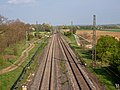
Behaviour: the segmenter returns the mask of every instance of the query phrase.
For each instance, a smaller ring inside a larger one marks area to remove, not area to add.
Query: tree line
[[[25,35],[27,30],[29,30],[30,25],[28,24],[26,24],[22,22],[18,19],[14,20],[9,20],[5,17],[1,15],[0,16],[0,53],[7,47],[8,47],[13,44],[15,44],[15,43],[24,39],[25,39],[25,36],[27,35]]]
[[[51,31],[53,27],[50,25],[45,23],[41,24],[26,24],[18,19],[14,20],[10,20],[5,17],[1,15],[0,16],[0,54],[3,50],[4,51],[5,48],[10,46],[11,45],[12,45],[18,42],[18,41],[25,40],[26,38],[26,34],[29,40],[31,39],[29,38],[35,38],[33,37],[38,38],[39,38],[41,37],[39,33],[40,32],[51,32]],[[35,36],[33,36],[29,33],[31,32],[35,32]]]

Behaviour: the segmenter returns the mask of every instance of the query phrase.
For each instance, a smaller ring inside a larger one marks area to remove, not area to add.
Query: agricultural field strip
[[[96,30],[96,37],[97,41],[101,36],[109,35],[117,38],[118,40],[120,37],[120,32],[112,32],[108,31]],[[80,36],[79,35],[81,36],[82,35],[85,33],[87,33],[88,36],[89,34],[89,40],[91,41],[92,40],[92,36],[93,30],[77,30],[76,35]]]
[[[0,74],[1,74],[12,71],[19,67],[26,59],[28,57],[28,53],[35,47],[35,44],[33,43],[29,45],[29,47],[24,50],[21,55],[18,59],[18,60],[14,62],[15,63],[10,66],[1,70],[0,69]],[[25,54],[26,54],[26,55],[25,56]]]
[[[84,76],[89,84],[89,83],[92,89],[92,90],[100,90],[95,88],[95,87],[85,72],[83,71],[82,68],[79,67]],[[70,61],[70,62],[74,62],[74,61]],[[71,53],[71,51],[69,51]],[[76,61],[75,62],[76,63]],[[72,54],[71,54],[72,55]],[[70,58],[69,58],[70,59]],[[75,59],[75,58],[74,58]],[[72,65],[72,64],[71,64]],[[75,67],[74,67],[75,68]],[[75,70],[75,69],[74,70]],[[89,79],[89,80],[88,79]],[[82,82],[81,83],[82,83]]]
[[[100,31],[103,31],[114,32],[120,32],[120,29],[107,29],[103,30]]]

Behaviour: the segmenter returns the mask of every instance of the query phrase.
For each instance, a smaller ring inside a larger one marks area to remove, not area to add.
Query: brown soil
[[[109,35],[114,37],[119,40],[120,38],[120,32],[116,32],[104,31],[97,30],[96,33],[97,37],[97,41],[101,36]],[[77,30],[76,34],[78,35],[82,35],[84,37],[86,35],[89,37],[87,38],[85,37],[87,39],[91,40],[92,39],[92,35],[93,31],[91,30]]]
[[[4,55],[3,58],[4,60],[13,59],[17,57],[14,55]]]

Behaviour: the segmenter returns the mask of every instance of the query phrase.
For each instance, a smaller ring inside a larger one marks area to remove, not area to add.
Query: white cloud
[[[25,4],[29,3],[32,3],[36,1],[34,0],[9,0],[8,3],[11,4],[22,4],[27,3]]]

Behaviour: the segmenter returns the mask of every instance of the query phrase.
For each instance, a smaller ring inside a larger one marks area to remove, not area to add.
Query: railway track
[[[69,68],[69,71],[72,71],[70,73],[72,78],[73,77],[71,81],[73,82],[74,86],[73,86],[75,90],[99,90],[98,87],[97,89],[87,75],[82,69],[80,66],[80,64],[74,55],[72,51],[68,45],[67,46],[65,42],[59,35],[59,42],[61,45],[62,50],[63,48],[63,52],[65,55],[66,59],[68,63],[67,64]]]
[[[52,65],[53,59],[52,61],[53,55],[53,50],[54,52],[53,48],[54,50],[54,45],[53,41],[54,39],[54,35],[53,38],[49,47],[49,50],[48,50],[45,62],[43,71],[42,72],[42,76],[40,81],[39,90],[50,90],[51,86],[51,82],[52,70]]]
[[[43,58],[43,60],[41,60],[41,63],[32,85],[31,84],[30,90],[61,90],[60,87],[61,85],[57,82],[59,82],[58,79],[59,79],[58,75],[59,69],[56,65],[58,65],[58,63],[56,62],[60,62],[55,60],[57,59],[55,59],[56,55],[58,55],[60,58],[60,55],[56,54],[57,53],[58,53],[57,49],[59,50],[60,49],[63,54],[66,64],[65,64],[69,74],[69,83],[70,81],[72,85],[71,89],[72,88],[71,90],[99,90],[101,89],[97,88],[96,87],[92,82],[84,71],[80,66],[80,64],[76,58],[75,54],[74,54],[70,48],[64,40],[59,34],[53,34],[53,36],[52,36],[50,41],[47,47],[46,52]],[[59,49],[58,48],[59,45]]]
[[[52,89],[51,85],[51,81],[52,71],[52,65],[53,61],[52,58],[53,60],[54,49],[53,51],[54,47],[54,41],[53,43],[54,39],[54,34],[53,36],[50,41],[50,42],[47,47],[46,53],[42,61],[41,62],[40,66],[38,70],[38,72],[35,78],[34,82],[31,86],[30,89],[33,90],[50,90],[51,87]]]

